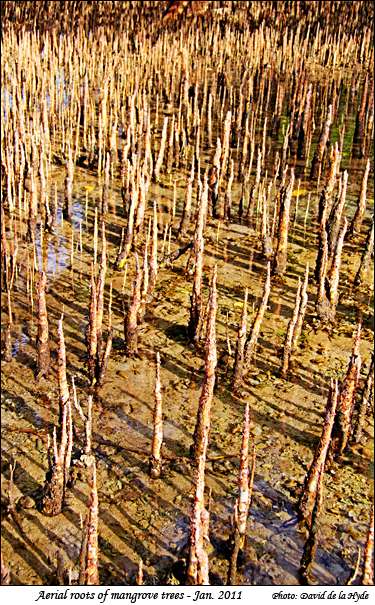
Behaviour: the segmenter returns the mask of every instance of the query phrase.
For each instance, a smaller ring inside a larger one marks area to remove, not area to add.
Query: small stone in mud
[[[171,462],[171,469],[176,472],[186,476],[189,476],[190,472],[191,472],[190,465],[185,461],[181,459],[177,459]]]
[[[37,450],[39,451],[43,451],[45,448],[45,447],[42,440],[38,438],[37,437],[35,444]]]
[[[18,501],[18,505],[20,508],[27,509],[31,509],[35,508],[36,504],[34,499],[32,497],[28,496],[22,496]]]

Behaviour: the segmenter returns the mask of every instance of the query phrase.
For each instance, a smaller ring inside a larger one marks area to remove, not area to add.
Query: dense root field
[[[176,2],[152,2],[40,3],[2,1],[1,237],[2,421],[2,582],[14,584],[212,584],[267,585],[373,583],[373,538],[369,532],[373,489],[373,160],[374,104],[372,2]]]

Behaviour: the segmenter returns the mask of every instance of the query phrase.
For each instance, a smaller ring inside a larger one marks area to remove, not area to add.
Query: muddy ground
[[[253,367],[240,398],[231,392],[231,374],[236,335],[245,287],[249,287],[250,322],[261,296],[266,267],[253,228],[235,221],[229,225],[208,224],[205,255],[206,297],[209,268],[218,263],[218,367],[206,477],[207,490],[211,492],[210,557],[211,583],[225,585],[228,566],[227,542],[237,490],[238,461],[245,402],[250,402],[253,437],[256,443],[256,469],[245,556],[239,570],[239,584],[295,584],[305,538],[295,523],[295,506],[321,430],[330,377],[344,376],[350,354],[358,307],[363,312],[362,367],[368,369],[373,334],[371,277],[360,290],[351,290],[365,235],[344,247],[337,324],[330,333],[317,326],[314,313],[316,287],[312,277],[316,253],[317,190],[304,175],[293,196],[292,217],[298,197],[298,210],[291,224],[287,274],[283,282],[273,284]],[[178,584],[182,576],[192,502],[193,472],[189,457],[203,372],[203,351],[196,351],[186,337],[192,279],[187,253],[170,266],[160,266],[155,294],[149,302],[141,332],[139,356],[129,360],[124,355],[123,305],[130,293],[135,263],[130,259],[125,286],[123,271],[108,270],[105,295],[108,304],[109,282],[113,283],[114,345],[105,381],[94,407],[93,448],[98,463],[100,575],[102,584],[134,584],[139,558],[143,558],[146,584]],[[47,435],[57,421],[58,402],[56,368],[57,321],[63,311],[69,377],[75,376],[79,399],[85,410],[89,389],[85,361],[85,332],[89,300],[89,264],[92,258],[94,206],[100,195],[96,179],[87,170],[76,169],[74,189],[74,216],[72,224],[62,221],[60,211],[55,235],[46,235],[38,260],[48,272],[48,306],[54,365],[49,381],[35,382],[36,299],[33,310],[26,289],[26,247],[20,251],[20,268],[14,291],[13,361],[2,364],[2,551],[14,584],[55,584],[57,552],[71,568],[72,582],[78,578],[77,563],[88,494],[86,479],[78,472],[61,516],[48,519],[35,508],[47,469]],[[364,549],[373,483],[373,422],[370,415],[362,441],[326,474],[324,505],[313,577],[316,584],[345,584],[355,566],[359,549]],[[288,381],[279,378],[280,353],[294,300],[298,278],[303,276],[306,262],[310,262],[309,307],[299,348]],[[152,433],[154,353],[160,350],[164,413],[163,477],[153,481],[147,474]],[[172,206],[174,180],[177,184],[177,212],[173,227],[178,227],[185,175],[173,171],[160,186],[152,185],[148,199],[157,199],[164,226]],[[109,260],[114,263],[124,220],[118,183],[112,181],[110,212],[106,220]],[[349,192],[349,214],[353,214],[364,164],[352,162]],[[14,477],[18,518],[7,515],[9,466],[16,462]],[[76,457],[83,442],[82,422],[74,415]],[[55,177],[60,205],[63,193],[63,177],[57,168]],[[307,192],[313,193],[305,225]],[[73,270],[71,264],[72,228],[75,248]],[[79,222],[82,226],[83,251],[79,249]],[[238,204],[239,192],[233,191],[234,204]],[[172,236],[171,252],[178,247]]]

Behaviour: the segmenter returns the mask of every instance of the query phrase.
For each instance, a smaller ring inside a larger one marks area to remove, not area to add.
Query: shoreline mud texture
[[[373,506],[373,176],[374,92],[373,5],[367,2],[97,2],[5,2],[1,4],[2,31],[1,212],[2,458],[1,532],[2,582],[18,585],[80,584],[215,585],[373,584],[373,543],[369,529]]]

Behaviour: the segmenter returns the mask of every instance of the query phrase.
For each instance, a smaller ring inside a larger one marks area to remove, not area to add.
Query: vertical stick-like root
[[[91,475],[89,483],[90,487],[89,510],[86,519],[81,547],[79,581],[79,585],[99,585],[98,555],[99,557],[98,540],[98,499],[96,477],[96,465],[95,458],[93,458],[89,470]]]
[[[42,513],[48,516],[56,516],[62,512],[64,501],[66,484],[68,479],[73,441],[73,430],[70,399],[64,407],[62,415],[60,444],[59,448],[57,444],[56,428],[54,428],[53,437],[53,452],[49,457],[50,461],[45,483],[43,496],[40,507]]]
[[[367,411],[369,408],[373,396],[374,374],[374,354],[373,354],[369,370],[367,376],[362,395],[361,401],[359,406],[356,421],[353,430],[353,443],[359,443],[361,439],[366,418]]]
[[[72,215],[72,200],[73,188],[74,166],[71,148],[69,145],[68,153],[68,157],[66,167],[65,188],[64,201],[64,205],[63,214],[65,219],[70,219]]]
[[[300,297],[300,303],[298,315],[296,323],[294,328],[291,346],[291,354],[293,354],[297,347],[299,339],[301,335],[303,323],[307,308],[308,298],[307,292],[309,273],[309,266],[307,263],[306,267],[304,279],[301,290]]]
[[[356,274],[354,281],[354,285],[358,286],[362,284],[367,273],[369,269],[371,258],[374,253],[374,217],[372,223],[367,236],[364,249],[361,258],[360,265]]]
[[[136,579],[136,585],[141,586],[144,584],[143,573],[143,561],[140,557],[139,561]]]
[[[370,170],[370,159],[368,159],[366,165],[365,171],[363,177],[360,196],[358,202],[358,203],[352,222],[348,231],[348,236],[352,237],[356,233],[360,233],[362,223],[366,208],[367,188],[368,179]]]
[[[224,202],[224,221],[230,222],[231,218],[232,200],[232,187],[234,176],[234,162],[235,161],[231,160],[230,165],[230,172],[228,180],[227,185]]]
[[[127,227],[124,244],[121,247],[116,258],[115,265],[117,269],[122,269],[127,261],[130,251],[132,247],[134,234],[134,229],[135,211],[137,206],[138,200],[138,193],[135,189],[135,185],[133,181],[132,188],[132,193],[130,206]]]
[[[288,235],[290,216],[290,208],[294,183],[294,172],[292,168],[291,173],[291,177],[288,186],[281,197],[277,242],[273,263],[272,271],[273,275],[281,276],[285,273],[287,262],[287,257]]]
[[[262,221],[262,252],[263,256],[267,261],[271,259],[273,254],[272,243],[272,239],[269,232],[269,227],[268,223],[269,219],[268,213],[269,214],[268,204],[269,200],[269,192],[263,196]]]
[[[194,178],[195,163],[193,158],[190,176],[188,180],[187,185],[183,208],[182,215],[178,232],[178,237],[183,239],[186,235],[190,224],[191,219],[192,203],[192,197]]]
[[[155,165],[154,172],[154,179],[156,182],[159,180],[159,176],[164,156],[165,148],[167,137],[168,117],[165,117],[164,120],[161,140],[160,145],[159,154]]]
[[[288,324],[284,343],[283,354],[282,366],[281,371],[281,376],[286,377],[289,369],[289,365],[292,352],[293,335],[295,331],[298,318],[300,310],[301,300],[301,283],[299,278],[298,285],[295,300],[295,304],[292,316]]]
[[[192,451],[195,463],[197,466],[204,451],[208,437],[206,433],[210,425],[210,413],[215,381],[215,373],[217,361],[216,342],[216,328],[217,296],[216,287],[217,271],[215,266],[212,277],[210,287],[206,333],[205,350],[205,371],[201,394],[199,402],[197,419],[194,434]]]
[[[136,274],[133,285],[132,297],[128,311],[125,318],[124,329],[126,348],[126,353],[128,356],[132,356],[137,353],[138,345],[138,315],[141,302],[141,294],[142,272],[139,266],[138,255],[135,253],[136,265]]]
[[[141,302],[138,315],[138,321],[140,324],[143,322],[146,310],[147,300],[148,302],[149,277],[149,273],[148,250],[150,235],[150,230],[148,230],[144,248],[142,273],[143,272],[142,286],[141,295]]]
[[[251,472],[249,466],[249,449],[250,427],[250,411],[249,404],[247,404],[245,410],[240,459],[239,475],[238,480],[239,495],[235,502],[234,520],[234,524],[232,540],[233,545],[228,573],[228,585],[236,585],[237,567],[238,556],[240,552],[244,548],[247,522],[252,493],[252,489],[255,471],[255,443],[252,444],[251,463]]]
[[[155,479],[160,477],[162,468],[162,462],[161,451],[163,440],[163,430],[162,407],[162,400],[160,374],[160,355],[158,351],[156,358],[156,371],[154,395],[155,395],[155,403],[153,421],[154,428],[153,429],[153,433],[150,463],[150,476]]]
[[[316,310],[319,319],[323,322],[329,322],[331,318],[331,309],[327,295],[326,288],[326,281],[328,269],[328,239],[325,226],[322,228],[318,251],[319,263],[319,268],[317,289]]]
[[[96,283],[96,337],[97,343],[96,347],[95,370],[95,376],[96,380],[98,377],[100,362],[102,355],[103,342],[102,341],[102,328],[104,309],[104,299],[105,279],[107,267],[107,262],[106,247],[107,249],[105,230],[105,225],[103,220],[102,225],[102,249],[99,273]]]
[[[103,384],[105,375],[108,365],[110,355],[112,347],[113,334],[112,323],[112,281],[110,287],[109,301],[108,310],[108,330],[107,335],[106,346],[104,351],[100,357],[98,350],[97,359],[97,387],[100,388]]]
[[[328,297],[330,308],[330,318],[332,322],[335,318],[336,314],[336,308],[338,301],[338,290],[340,269],[341,265],[342,251],[344,243],[344,240],[347,228],[347,221],[345,217],[343,226],[338,236],[331,267],[327,277],[329,290]]]
[[[38,381],[42,377],[46,378],[48,376],[50,367],[50,358],[49,337],[48,320],[45,293],[47,280],[45,272],[40,272],[39,276],[39,280],[37,288],[37,302],[38,324],[38,330],[36,346],[37,346],[37,373],[36,377]]]
[[[337,238],[339,233],[342,215],[346,200],[346,193],[347,189],[348,175],[347,171],[344,171],[340,183],[340,191],[337,197],[336,201],[333,205],[331,209],[327,226],[328,237],[329,241],[329,255],[332,256],[336,247]]]
[[[3,557],[2,552],[1,554],[1,580],[0,584],[3,586],[10,585],[11,578],[9,569],[5,563]]]
[[[94,383],[96,375],[97,347],[97,289],[94,276],[92,273],[91,280],[90,307],[89,308],[89,321],[86,333],[86,339],[88,352],[87,361],[89,378],[92,385]]]
[[[148,290],[148,296],[152,295],[155,287],[157,277],[158,269],[158,231],[157,212],[157,208],[156,201],[154,201],[153,210],[152,236],[152,242],[149,267],[150,269],[149,275]]]
[[[270,263],[267,264],[267,273],[263,291],[262,300],[257,312],[250,332],[245,344],[243,372],[241,380],[243,380],[247,373],[249,372],[251,363],[256,350],[257,343],[261,325],[267,306],[271,288],[271,272]]]
[[[69,390],[66,373],[66,357],[64,336],[63,329],[63,318],[61,317],[58,323],[58,368],[57,368],[59,392],[59,438],[60,446],[57,445],[57,433],[55,427],[53,434],[53,450],[49,457],[49,470],[46,475],[46,480],[44,488],[44,493],[41,504],[41,511],[45,514],[51,516],[59,514],[62,510],[65,494],[65,490],[69,477],[72,448],[73,448],[73,425]]]
[[[361,324],[359,322],[354,340],[352,352],[345,377],[341,385],[338,399],[337,412],[333,429],[331,445],[329,453],[330,460],[336,459],[343,454],[348,445],[351,434],[354,405],[358,384],[361,366],[361,358],[359,349],[361,333]]]
[[[366,543],[364,551],[364,563],[363,570],[362,585],[366,585],[370,586],[374,585],[374,567],[373,563],[374,555],[374,503],[372,503],[370,516],[370,520]]]
[[[332,105],[329,105],[327,117],[325,122],[323,125],[319,141],[315,151],[314,157],[312,163],[310,177],[313,178],[317,178],[320,174],[321,170],[321,166],[329,135],[331,123],[332,123]]]
[[[188,334],[190,339],[196,341],[200,332],[202,316],[202,279],[203,267],[204,245],[204,238],[203,236],[207,210],[208,192],[208,183],[206,177],[200,203],[193,245],[194,249],[195,265],[193,283],[193,289],[191,297],[191,302],[190,315],[188,327]]]
[[[12,362],[12,332],[13,320],[11,300],[11,291],[7,285],[7,293],[8,315],[8,319],[6,328],[5,332],[4,353],[4,362]]]
[[[304,548],[300,564],[299,575],[302,584],[308,585],[309,581],[311,566],[315,557],[317,547],[318,523],[320,514],[321,514],[323,502],[323,472],[319,474],[317,483],[316,494],[311,517],[311,523],[308,529],[308,536]]]
[[[215,166],[211,166],[208,176],[208,212],[211,217],[216,219],[217,211],[218,189],[218,167],[214,165]]]
[[[205,547],[205,541],[208,537],[208,511],[205,510],[204,501],[205,467],[210,429],[210,419],[215,379],[215,373],[217,360],[216,345],[216,321],[217,303],[216,280],[216,268],[215,266],[211,283],[209,301],[209,312],[207,321],[205,363],[205,374],[198,409],[197,421],[194,434],[194,442],[193,451],[196,468],[196,482],[194,502],[191,516],[189,546],[189,557],[187,573],[187,583],[195,585],[209,585],[208,557]]]
[[[59,395],[60,417],[61,420],[62,413],[66,405],[70,399],[69,389],[67,380],[66,367],[66,352],[64,335],[63,326],[63,316],[60,317],[58,324],[58,346],[57,371],[58,379]]]
[[[319,482],[324,472],[327,455],[329,449],[332,431],[334,423],[338,400],[338,386],[337,381],[331,381],[321,436],[315,451],[311,465],[305,479],[304,486],[298,505],[298,514],[300,522],[310,528],[312,525],[312,519],[314,506],[317,496]]]
[[[244,298],[242,314],[241,321],[238,328],[237,342],[236,346],[234,367],[233,378],[233,388],[236,393],[241,386],[243,373],[244,355],[245,345],[246,341],[247,321],[247,308],[248,294],[248,290],[246,287]]]

